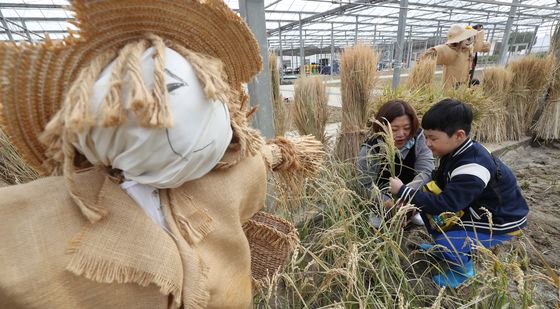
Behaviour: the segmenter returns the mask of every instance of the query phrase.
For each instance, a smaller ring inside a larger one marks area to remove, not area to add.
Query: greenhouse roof
[[[400,0],[264,0],[266,27],[270,48],[277,48],[281,37],[285,49],[300,45],[300,27],[301,29],[301,41],[308,46],[331,45],[331,36],[337,46],[344,46],[358,42],[394,43],[396,39],[400,5]],[[506,0],[409,0],[406,24],[406,40],[425,41],[444,38],[450,25],[455,23],[484,25],[488,37],[492,39],[500,39],[503,35],[513,2]],[[72,13],[64,8],[69,2],[65,0],[0,0],[0,29],[0,40],[20,40],[36,41],[44,39],[46,32],[52,38],[62,38],[73,25],[67,21],[72,18]],[[537,32],[541,39],[550,34],[554,20],[558,20],[560,13],[560,4],[555,0],[518,0],[513,18],[512,32]],[[239,0],[224,0],[233,9],[239,12]]]

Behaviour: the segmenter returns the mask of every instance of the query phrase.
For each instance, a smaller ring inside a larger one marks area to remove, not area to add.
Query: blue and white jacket
[[[461,229],[500,234],[515,232],[527,225],[528,206],[517,184],[515,177],[509,168],[482,146],[469,138],[451,153],[441,158],[439,166],[432,177],[442,192],[438,195],[428,192],[415,191],[404,184],[399,191],[398,196],[414,204],[427,214],[436,215],[445,212],[457,212],[461,210],[464,212],[460,223],[450,228],[456,230]],[[488,210],[492,215],[491,224],[487,213],[484,209]]]

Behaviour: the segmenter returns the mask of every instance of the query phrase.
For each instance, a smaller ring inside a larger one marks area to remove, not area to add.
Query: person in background
[[[395,159],[397,166],[397,175],[412,188],[419,189],[428,181],[434,168],[434,161],[432,153],[426,145],[424,136],[419,126],[419,122],[415,111],[407,102],[400,100],[392,100],[382,105],[374,118],[381,123],[390,123],[393,133],[395,146],[400,150]],[[392,199],[387,190],[390,172],[385,166],[386,164],[379,155],[380,144],[385,141],[375,133],[383,132],[379,123],[374,123],[372,129],[373,133],[364,142],[361,146],[358,163],[358,167],[361,173],[360,182],[369,193],[374,184],[383,191],[383,204],[387,207],[393,206]],[[380,217],[373,212],[370,215],[370,224],[378,228],[381,222]],[[412,224],[423,225],[421,217],[417,214],[411,218]]]
[[[528,207],[514,176],[509,168],[480,144],[472,140],[469,136],[473,115],[468,105],[454,99],[445,99],[431,107],[423,117],[422,122],[427,145],[440,160],[432,180],[425,187],[425,192],[414,192],[416,188],[403,184],[402,179],[390,178],[391,193],[395,194],[405,203],[409,202],[419,207],[427,229],[432,235],[436,244],[445,249],[433,250],[431,244],[420,244],[421,248],[446,261],[451,265],[449,269],[433,278],[438,285],[455,288],[474,275],[473,261],[470,254],[471,248],[480,244],[486,247],[495,246],[518,235],[527,224]]]

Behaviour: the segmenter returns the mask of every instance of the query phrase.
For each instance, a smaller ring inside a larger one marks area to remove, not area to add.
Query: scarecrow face
[[[474,42],[474,37],[471,37],[461,42],[461,47],[464,48],[470,48],[470,46],[472,46]]]
[[[133,112],[127,110],[127,118],[122,125],[111,127],[95,126],[84,132],[78,134],[78,142],[73,145],[93,164],[108,166],[122,170],[126,179],[160,188],[175,188],[188,181],[201,177],[210,171],[222,157],[231,140],[232,132],[228,110],[223,102],[207,99],[192,67],[188,61],[172,49],[165,48],[165,66],[163,70],[167,92],[167,101],[175,124],[170,128],[148,128],[141,125]],[[115,66],[114,61],[101,74],[94,85],[90,108],[97,114],[102,107],[102,103],[109,91],[111,74]],[[140,66],[143,79],[148,89],[153,88],[155,64],[152,56],[154,48],[150,48],[141,55]],[[130,79],[125,79],[121,94],[123,102],[127,102],[131,83]]]

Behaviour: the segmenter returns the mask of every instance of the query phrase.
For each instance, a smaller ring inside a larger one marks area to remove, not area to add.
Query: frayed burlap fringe
[[[174,237],[176,245],[179,251],[184,274],[183,279],[182,296],[184,308],[206,308],[210,298],[210,294],[208,284],[208,274],[209,268],[195,251],[188,239],[190,238],[194,246],[206,236],[211,231],[212,227],[211,222],[207,224],[202,223],[195,227],[190,225],[189,228],[198,229],[195,234],[201,238],[195,238],[193,234],[189,234],[185,238],[185,232],[182,228],[180,221],[189,222],[191,217],[177,211],[185,208],[182,205],[184,195],[176,190],[160,191],[160,195],[166,220],[173,235],[183,235],[184,239]],[[198,208],[191,207],[188,212],[197,214]],[[191,224],[195,225],[199,223],[190,221]],[[192,202],[189,205],[194,206]]]
[[[172,194],[170,194],[170,204],[177,224],[182,236],[191,246],[195,246],[207,236],[211,232],[215,229],[213,222],[213,220],[208,213],[196,206],[190,197],[183,192]]]
[[[153,283],[160,287],[160,292],[165,295],[173,295],[174,308],[178,308],[181,304],[181,288],[166,280],[163,277],[121,265],[92,256],[85,255],[79,251],[75,251],[66,269],[76,275],[81,276],[93,281],[101,283],[135,283],[145,287]],[[188,307],[191,308],[198,308],[196,307]]]

